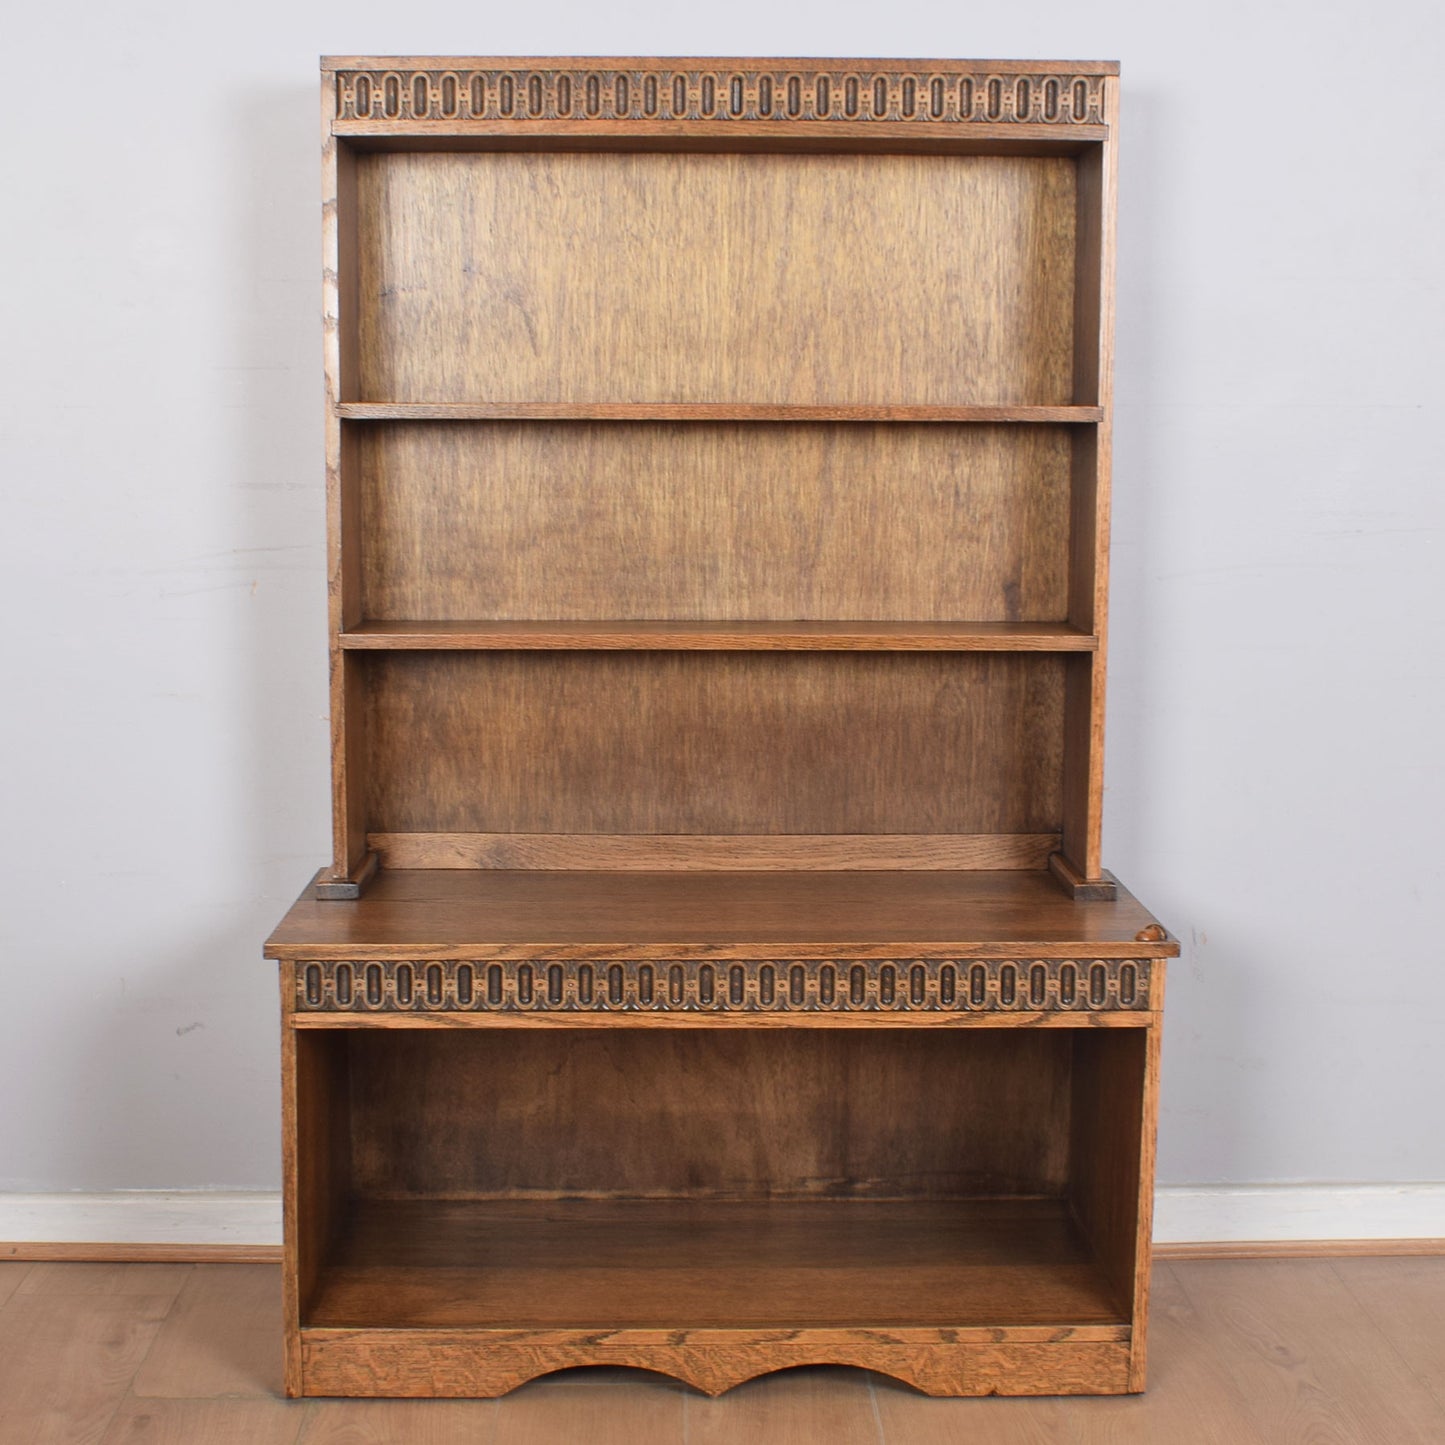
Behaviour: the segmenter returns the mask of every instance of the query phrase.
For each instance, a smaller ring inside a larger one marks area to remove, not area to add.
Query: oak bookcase
[[[409,58],[323,60],[327,441],[335,854],[266,945],[281,965],[285,1116],[287,1390],[304,1395],[493,1395],[567,1365],[622,1364],[666,1372],[711,1392],[790,1364],[835,1363],[878,1369],[934,1394],[1111,1393],[1143,1388],[1159,1027],[1169,935],[1100,866],[1117,67],[1109,63]]]

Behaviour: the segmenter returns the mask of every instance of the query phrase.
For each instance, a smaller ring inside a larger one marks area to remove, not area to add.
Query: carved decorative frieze
[[[1007,959],[683,960],[538,960],[526,961],[315,961],[296,964],[296,1010],[303,1013],[581,1013],[940,1013],[1148,1011],[1151,961],[1144,959],[1044,960]]]
[[[1102,75],[946,73],[925,70],[526,69],[346,70],[336,72],[337,121],[444,123],[470,121],[719,121],[931,122],[946,125],[968,124],[1097,125],[1105,123]]]

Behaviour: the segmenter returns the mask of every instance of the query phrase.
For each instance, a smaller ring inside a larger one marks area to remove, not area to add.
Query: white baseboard
[[[1161,1188],[1156,1195],[1155,1241],[1161,1243],[1445,1238],[1445,1184],[1377,1184],[1357,1185],[1172,1186]],[[281,1203],[277,1193],[128,1191],[108,1193],[0,1194],[0,1240],[15,1243],[93,1243],[234,1246],[277,1245],[281,1240]]]
[[[122,1192],[41,1194],[0,1193],[0,1241],[19,1243],[81,1243],[234,1246],[279,1245],[283,1236],[280,1193],[199,1191],[191,1192],[126,1191]]]
[[[1170,1186],[1157,1190],[1154,1235],[1155,1243],[1400,1239],[1445,1239],[1445,1183],[1403,1184],[1359,1185]]]

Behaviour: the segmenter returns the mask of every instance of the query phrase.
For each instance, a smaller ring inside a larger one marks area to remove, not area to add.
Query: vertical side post
[[[1104,411],[1100,423],[1075,428],[1071,472],[1071,518],[1069,622],[1098,637],[1097,651],[1070,658],[1066,667],[1063,846],[1050,865],[1056,877],[1079,897],[1114,897],[1115,886],[1101,865],[1108,573],[1113,412],[1114,299],[1116,236],[1118,81],[1111,75],[1103,84],[1108,139],[1078,160],[1076,230],[1074,402],[1097,405]]]
[[[300,1321],[298,1180],[296,1037],[293,1022],[295,998],[295,963],[283,960],[278,966],[280,988],[283,1190],[283,1301],[284,1385],[288,1398],[301,1397],[304,1389],[300,1343]]]
[[[1157,1145],[1157,1123],[1166,963],[1163,958],[1152,961],[1151,986],[1151,1005],[1155,1011],[1147,1030],[1145,1071],[1139,1146],[1140,1156],[1138,1219],[1135,1246],[1135,1274],[1129,1376],[1129,1391],[1142,1392],[1146,1384],[1148,1324],[1152,1265],[1152,1241]]]
[[[323,243],[323,312],[327,502],[327,557],[333,822],[333,861],[329,874],[317,883],[317,894],[324,898],[355,898],[375,870],[375,858],[368,855],[361,767],[363,711],[360,681],[364,660],[350,656],[340,647],[341,634],[364,615],[358,529],[360,508],[358,460],[339,413],[339,404],[359,393],[357,190],[356,155],[333,134],[336,75],[323,67],[321,91]]]

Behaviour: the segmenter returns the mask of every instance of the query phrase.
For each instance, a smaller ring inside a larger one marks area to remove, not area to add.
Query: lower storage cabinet
[[[1153,1013],[981,1016],[942,1025],[737,1026],[720,1019],[609,1020],[609,1027],[488,1019],[288,1022],[288,1389],[304,1395],[494,1395],[550,1370],[585,1364],[628,1365],[670,1373],[712,1393],[769,1370],[810,1363],[852,1364],[888,1373],[933,1394],[1113,1393],[1142,1388],[1157,1035]]]

